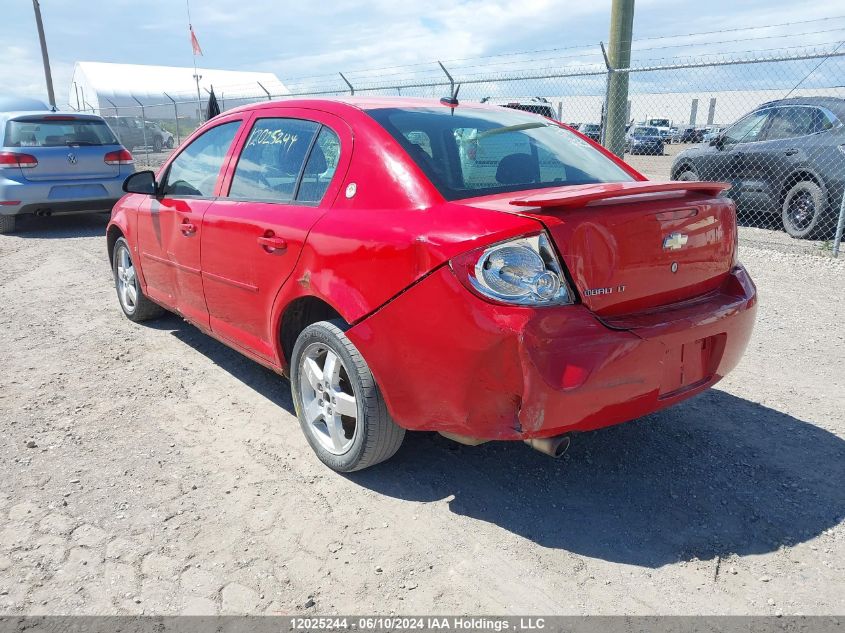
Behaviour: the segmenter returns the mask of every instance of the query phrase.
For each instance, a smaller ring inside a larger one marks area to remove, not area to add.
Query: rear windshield
[[[64,119],[26,119],[22,120],[11,120],[6,123],[4,147],[44,147],[104,145],[114,145],[118,143],[109,127],[102,120]]]
[[[397,140],[425,173],[444,197],[448,200],[530,189],[570,185],[634,180],[630,175],[576,134],[540,117],[508,109],[476,109],[458,106],[453,112],[449,107],[431,108],[390,108],[367,110],[369,114]]]

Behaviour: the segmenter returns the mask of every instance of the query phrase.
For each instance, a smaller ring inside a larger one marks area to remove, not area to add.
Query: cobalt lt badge
[[[684,234],[676,232],[673,232],[663,239],[663,246],[664,250],[678,250],[688,243],[688,236]]]

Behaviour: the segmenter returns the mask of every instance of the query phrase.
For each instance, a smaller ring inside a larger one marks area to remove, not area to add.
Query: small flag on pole
[[[198,55],[202,56],[203,54],[200,45],[191,25],[189,25],[189,28],[193,53],[195,56]]]

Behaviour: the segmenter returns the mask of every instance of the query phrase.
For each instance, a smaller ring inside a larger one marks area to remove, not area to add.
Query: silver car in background
[[[135,171],[133,157],[119,142],[110,128],[101,117],[89,114],[42,111],[0,112],[0,220],[0,234],[14,231],[16,216],[24,214],[48,215],[57,213],[109,211],[123,194],[122,184],[126,177]]]

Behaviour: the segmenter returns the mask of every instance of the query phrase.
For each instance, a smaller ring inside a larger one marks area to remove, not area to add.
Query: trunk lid
[[[118,150],[120,146],[79,146],[27,148],[25,153],[35,156],[38,161],[37,166],[21,170],[25,179],[29,181],[48,181],[100,179],[118,177],[120,166],[105,164],[104,159],[106,153]]]
[[[651,310],[706,294],[719,288],[734,265],[736,242],[735,208],[730,200],[717,196],[730,185],[720,183],[638,181],[574,186],[525,192],[476,200],[469,204],[527,215],[541,221],[547,228],[584,304],[599,316],[613,316]]]

